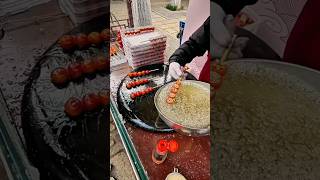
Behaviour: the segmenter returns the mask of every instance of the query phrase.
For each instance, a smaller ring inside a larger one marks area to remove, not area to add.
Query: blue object
[[[179,24],[179,32],[177,36],[180,40],[180,45],[181,45],[183,34],[183,33],[185,26],[185,21],[180,21]]]

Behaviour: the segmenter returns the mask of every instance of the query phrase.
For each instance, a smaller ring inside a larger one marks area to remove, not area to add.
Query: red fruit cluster
[[[64,108],[65,113],[70,117],[73,118],[80,116],[83,113],[92,111],[102,106],[103,107],[107,106],[109,103],[109,91],[105,90],[101,91],[98,94],[92,93],[85,95],[81,100],[77,98],[73,97],[72,97],[65,103]]]
[[[168,104],[172,104],[176,102],[175,101],[176,95],[181,85],[181,80],[177,80],[174,84],[170,89],[170,91],[166,100],[166,101]]]
[[[87,35],[82,33],[75,35],[65,35],[60,38],[58,42],[60,46],[61,47],[65,50],[71,50],[76,48],[83,49],[88,47],[93,44],[94,45],[99,45],[104,41],[108,41],[110,38],[110,34],[109,29],[104,29],[101,33],[97,32],[91,32],[91,33]]]
[[[109,68],[109,63],[105,57],[99,56],[97,57],[92,59],[88,59],[84,61],[81,63],[74,63],[70,64],[67,68],[64,68],[60,67],[54,70],[51,74],[51,82],[56,85],[61,85],[65,84],[70,81],[77,80],[86,74],[92,74],[101,71],[107,71]]]
[[[132,93],[130,96],[132,100],[137,99],[135,98],[141,97],[150,93],[154,91],[155,89],[151,87],[146,88],[145,90]]]
[[[141,79],[133,81],[132,81],[128,83],[127,83],[126,87],[128,88],[126,89],[130,89],[141,85],[149,83],[151,81],[148,79]]]
[[[152,72],[149,70],[143,70],[145,71],[133,72],[132,72],[127,75],[131,78],[140,77],[150,74]]]

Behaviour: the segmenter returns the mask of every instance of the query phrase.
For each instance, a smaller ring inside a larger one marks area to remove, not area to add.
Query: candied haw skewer
[[[130,89],[141,85],[149,83],[151,81],[148,79],[140,79],[138,80],[129,82],[126,86],[128,90],[129,89]]]
[[[171,104],[175,103],[175,101],[176,95],[181,85],[181,80],[177,80],[172,86],[170,89],[170,91],[167,98],[166,102],[169,104]]]
[[[71,35],[65,35],[61,37],[58,42],[61,48],[63,48],[63,50],[67,50],[68,51],[73,49],[76,45],[75,40],[74,42],[74,37]]]
[[[147,75],[148,75],[152,72],[158,70],[158,69],[154,70],[146,70],[135,72],[128,73],[128,75],[130,78],[141,77]]]
[[[99,107],[103,107],[108,105],[110,101],[109,96],[109,91],[105,90],[103,90],[98,93],[99,94],[93,93],[91,93],[87,94],[80,99],[73,97],[69,98],[65,103],[64,108],[65,113],[70,117],[73,118],[75,118],[79,116],[83,113],[85,113],[98,109]]]
[[[150,93],[154,91],[156,89],[152,87],[149,87],[145,89],[144,90],[135,92],[130,95],[131,99],[133,100],[139,97],[141,97]]]

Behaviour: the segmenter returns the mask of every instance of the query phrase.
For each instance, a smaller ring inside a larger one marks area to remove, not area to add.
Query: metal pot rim
[[[157,110],[160,116],[164,118],[163,120],[166,124],[172,128],[166,121],[168,121],[172,123],[180,126],[184,128],[186,128],[192,131],[210,131],[210,126],[209,124],[209,128],[195,128],[189,127],[182,125],[181,124],[174,121],[169,118],[164,114],[161,112],[159,106],[157,102],[159,94],[165,87],[169,86],[175,82],[171,82],[169,83],[164,85],[158,89],[154,97],[154,103]],[[210,92],[210,84],[203,82],[195,80],[185,80],[183,81],[187,81],[193,84],[195,83],[198,84],[202,84],[203,87],[208,86]]]
[[[237,59],[229,60],[225,62],[226,64],[231,63],[242,63],[240,62],[249,63],[260,63],[275,64],[287,66],[289,66],[303,70],[315,73],[319,75],[320,75],[320,71],[304,66],[287,62],[280,61],[269,59],[271,60],[267,59],[249,58],[244,58],[242,59]]]

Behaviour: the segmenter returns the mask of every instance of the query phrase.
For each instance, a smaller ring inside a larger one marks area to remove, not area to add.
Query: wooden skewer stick
[[[219,70],[221,70],[221,69],[224,65],[224,60],[225,62],[228,58],[231,52],[231,51],[236,39],[237,39],[238,36],[237,35],[233,35],[232,39],[226,50],[224,52],[221,58],[219,64],[220,62],[219,66]],[[218,85],[217,82],[211,81],[211,84],[210,82],[211,86],[213,86],[215,88],[219,89],[222,83],[222,79],[220,79],[220,81]],[[221,74],[219,75],[221,76]],[[223,77],[219,77],[221,78]],[[216,89],[215,90],[216,92]]]
[[[220,60],[220,64],[224,64],[223,63],[229,56],[231,52],[231,51],[236,39],[237,39],[238,36],[237,35],[233,35],[231,42],[228,46],[228,47],[224,52]]]

